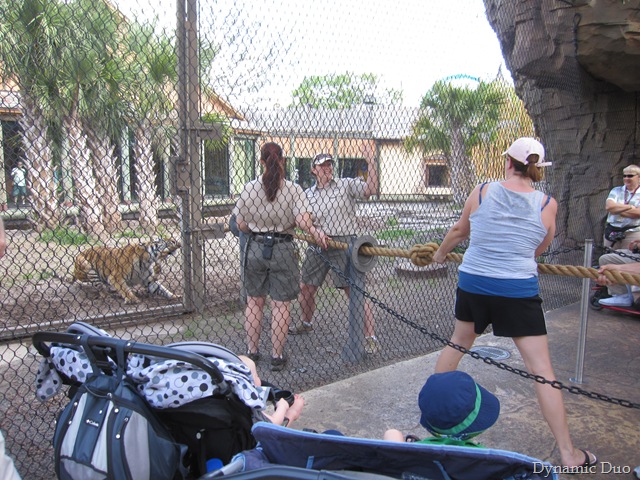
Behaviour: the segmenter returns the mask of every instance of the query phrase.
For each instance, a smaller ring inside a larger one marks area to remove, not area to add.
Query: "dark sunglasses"
[[[623,178],[632,178],[638,175],[634,174],[625,174],[624,173]]]

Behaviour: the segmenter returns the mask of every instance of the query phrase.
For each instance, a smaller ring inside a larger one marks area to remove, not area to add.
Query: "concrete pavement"
[[[428,436],[428,432],[420,426],[417,396],[428,375],[432,373],[438,352],[386,367],[302,393],[306,403],[302,418],[292,427],[300,429],[306,427],[318,430],[337,429],[348,435],[365,438],[381,438],[386,428],[393,428],[422,437]],[[551,356],[557,378],[563,384],[640,404],[640,318],[608,311],[589,310],[584,367],[581,384],[575,383],[580,321],[580,305],[576,304],[546,314]],[[532,381],[465,355],[459,368],[472,375],[477,382],[495,394],[501,402],[501,414],[496,424],[477,438],[488,447],[515,451],[559,465],[560,457],[553,437],[540,412]],[[579,448],[589,449],[598,456],[597,473],[586,475],[560,475],[560,478],[585,479],[633,479],[633,469],[640,465],[640,409],[624,407],[565,391],[564,395],[573,442]],[[475,346],[495,347],[510,354],[510,358],[501,361],[515,368],[524,369],[522,360],[512,341],[489,334],[479,338]]]

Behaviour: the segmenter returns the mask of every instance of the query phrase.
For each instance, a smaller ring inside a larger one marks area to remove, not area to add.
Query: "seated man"
[[[411,434],[404,437],[400,430],[392,429],[386,431],[383,438],[390,441],[426,443],[479,447],[484,446],[469,440],[492,426],[497,420],[500,410],[499,400],[491,393],[476,383],[471,376],[461,371],[451,371],[431,375],[427,380],[418,397],[418,402],[421,413],[420,424],[435,436],[421,440]]]
[[[640,262],[631,261],[633,262],[619,263],[612,263],[601,265],[598,271],[601,275],[597,278],[597,283],[602,285],[623,287],[629,287],[629,285],[619,285],[608,279],[603,273],[607,271],[614,271],[632,274],[640,274]],[[602,305],[604,300],[599,300]],[[628,294],[633,298],[632,293]]]
[[[604,306],[627,307],[633,306],[634,302],[633,291],[640,291],[637,287],[628,285],[605,283],[608,285],[608,292],[611,297],[600,299],[599,304]],[[640,260],[640,241],[634,240],[629,245],[629,250],[626,249],[602,255],[599,259],[599,266],[612,265],[637,264]]]

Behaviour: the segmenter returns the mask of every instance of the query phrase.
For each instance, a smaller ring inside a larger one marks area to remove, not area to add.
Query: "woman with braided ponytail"
[[[271,371],[281,371],[287,362],[284,352],[290,321],[290,301],[298,297],[300,272],[293,242],[293,233],[296,226],[313,236],[316,243],[323,248],[327,248],[327,236],[313,225],[310,205],[302,187],[285,179],[285,159],[281,146],[272,142],[262,145],[260,160],[265,172],[262,176],[246,184],[234,209],[239,230],[249,235],[243,254],[244,261],[243,282],[247,292],[247,303],[245,313],[245,327],[248,345],[247,356],[257,362],[260,356],[258,349],[262,326],[263,314],[267,295],[271,296],[271,336],[272,342]]]
[[[505,181],[485,183],[476,187],[466,201],[460,218],[447,234],[433,257],[434,262],[443,263],[448,253],[469,237],[470,241],[459,269],[459,277],[455,309],[456,321],[451,341],[468,350],[477,338],[491,323],[494,335],[512,338],[521,354],[528,372],[551,381],[555,380],[549,352],[546,327],[539,292],[536,258],[548,248],[555,234],[557,202],[550,196],[534,189],[532,183],[542,179],[541,167],[551,164],[544,162],[544,148],[535,138],[523,137],[515,141],[505,153]],[[550,385],[536,382],[535,389],[542,413],[556,439],[565,473],[588,473],[597,460],[590,452],[575,448],[570,436],[562,392]],[[436,363],[436,373],[456,370],[463,353],[446,345]]]

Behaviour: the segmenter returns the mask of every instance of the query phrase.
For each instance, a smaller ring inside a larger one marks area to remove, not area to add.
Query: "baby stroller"
[[[86,324],[74,324],[68,333],[41,332],[34,335],[33,344],[45,358],[38,375],[38,392],[40,396],[51,396],[51,384],[56,382],[70,384],[73,390],[80,388],[87,375],[77,368],[70,371],[66,360],[82,352],[90,354],[81,360],[97,365],[105,375],[125,371],[119,365],[128,365],[126,376],[135,379],[151,376],[150,380],[138,388],[152,408],[152,416],[159,419],[175,446],[175,454],[187,469],[177,469],[168,479],[195,478],[205,479],[221,477],[242,480],[262,478],[283,479],[323,479],[396,478],[458,480],[511,479],[515,480],[557,478],[550,464],[534,458],[507,451],[454,446],[390,442],[300,431],[257,420],[260,408],[247,403],[246,385],[240,386],[230,374],[227,363],[241,362],[236,355],[222,347],[196,342],[185,343],[162,347],[112,338]],[[180,397],[162,391],[162,384],[177,385],[171,371],[176,363],[188,363],[194,367],[192,374],[205,373],[211,380],[211,391],[199,398],[185,398],[185,403],[175,408],[158,408]],[[263,406],[270,392],[255,389],[249,396]],[[167,459],[150,451],[144,460],[152,466]],[[219,459],[218,467],[207,472],[205,462],[211,458]],[[131,477],[116,475],[108,478],[162,478],[152,472],[149,476]],[[139,361],[152,371],[139,372]],[[46,378],[54,370],[61,380]],[[92,477],[86,475],[79,478],[105,478],[105,475]],[[56,458],[56,464],[65,460]]]
[[[256,420],[264,418],[260,413],[265,406],[271,392],[269,387],[256,387],[253,383],[250,371],[233,352],[219,346],[202,342],[185,342],[162,346],[151,345],[114,338],[103,331],[85,323],[72,324],[66,333],[40,332],[33,335],[33,345],[43,357],[37,376],[37,395],[43,401],[53,396],[62,385],[70,385],[68,396],[73,399],[63,414],[65,419],[74,419],[75,411],[66,415],[84,384],[85,389],[92,376],[98,376],[100,381],[126,378],[127,389],[135,391],[125,399],[125,404],[140,397],[148,408],[140,414],[152,420],[153,424],[171,444],[160,457],[148,461],[149,478],[161,478],[163,474],[155,471],[153,464],[159,462],[180,464],[177,473],[166,478],[197,478],[207,472],[207,461],[220,466],[229,462],[234,454],[257,445],[250,429]],[[56,453],[56,472],[59,476],[68,456],[83,455],[87,464],[92,464],[96,456],[94,448],[82,454],[67,447],[66,452],[55,444],[71,443],[71,439],[59,440],[62,429],[59,420],[54,439],[54,449]],[[103,389],[102,396],[111,395],[107,390],[121,388],[110,383],[90,386],[94,390]],[[137,457],[147,454],[138,448],[141,439],[139,433],[130,449]],[[80,478],[90,478],[92,467],[76,474]],[[108,459],[104,459],[96,469],[108,471]],[[94,417],[89,416],[85,421],[90,424],[105,409],[99,409]],[[94,445],[103,440],[88,432]],[[76,436],[85,435],[81,427],[69,427],[80,429]],[[149,450],[154,450],[150,440],[143,438],[149,445]],[[148,478],[144,474],[140,477],[129,476],[125,478]],[[78,465],[67,467],[80,471]],[[162,441],[156,450],[166,446]],[[64,478],[76,478],[72,475]]]

